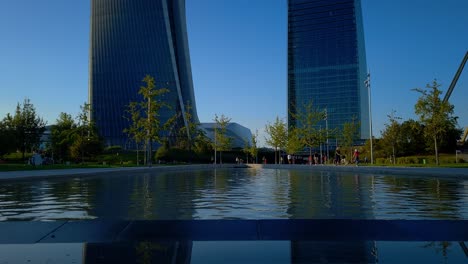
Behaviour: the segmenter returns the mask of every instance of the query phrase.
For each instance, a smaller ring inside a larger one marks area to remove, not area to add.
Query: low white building
[[[247,141],[250,146],[252,143],[252,135],[251,130],[237,123],[232,122],[227,125],[227,136],[232,138],[232,148],[244,148]],[[214,141],[214,129],[217,123],[201,123],[200,128],[205,132],[207,137],[212,141]]]

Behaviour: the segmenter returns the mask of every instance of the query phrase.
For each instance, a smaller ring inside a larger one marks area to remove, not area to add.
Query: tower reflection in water
[[[292,218],[297,218],[314,219],[318,218],[329,219],[372,219],[371,200],[373,188],[373,178],[369,177],[361,178],[356,175],[332,175],[327,172],[321,172],[319,177],[296,171],[287,171],[290,182],[290,204],[288,208],[288,212]],[[291,263],[377,263],[377,252],[376,243],[371,241],[291,241]],[[312,200],[310,194],[314,194]]]
[[[188,201],[183,199],[184,194],[177,206],[170,206],[162,202],[169,199],[146,188],[151,185],[145,180],[137,184],[140,191],[131,194],[137,200],[142,200],[134,195],[151,198],[140,205],[138,214],[144,213],[148,217],[145,211],[154,213],[160,209],[173,216],[177,214],[180,207],[194,209],[184,212],[185,217],[190,218],[189,213],[193,213],[192,218],[199,218],[203,212],[214,216],[213,210],[221,214],[225,208],[219,207],[211,208],[209,213],[196,204],[208,198],[221,201],[222,194],[237,188],[250,188],[246,184],[263,186],[263,192],[270,190],[268,203],[272,203],[274,207],[284,210],[283,214],[294,219],[372,219],[371,202],[373,177],[360,178],[356,175],[332,175],[328,173],[322,173],[318,176],[298,171],[288,171],[276,170],[271,172],[271,178],[264,182],[253,180],[247,182],[243,174],[241,179],[234,175],[227,175],[226,171],[217,171],[210,177],[185,179],[183,185],[189,188],[182,188],[184,193],[192,189],[194,193],[190,193],[192,205],[184,206]],[[377,263],[377,252],[376,243],[372,241],[282,241],[280,251],[277,244],[274,251],[269,250],[271,256],[275,251],[276,259],[288,259],[287,263],[315,263],[319,262],[338,263]],[[98,259],[121,261],[140,260],[144,263],[192,263],[191,255],[198,252],[192,252],[192,248],[200,242],[186,241],[177,241],[173,242],[144,242],[133,244],[86,244],[86,261],[93,264]],[[237,252],[237,261],[244,250],[242,244],[251,242],[232,242],[222,241],[212,245],[213,254],[227,254],[225,247],[229,248],[228,252]],[[158,186],[162,184],[169,188],[180,188],[180,184],[173,184],[180,180],[174,179],[166,182],[167,178],[159,178]],[[251,245],[259,250],[265,247],[265,241],[257,241]],[[276,187],[269,188],[270,183]],[[253,171],[251,177],[256,177]],[[256,260],[260,258],[257,252]],[[225,256],[224,260],[230,259]],[[206,191],[197,191],[201,189]]]

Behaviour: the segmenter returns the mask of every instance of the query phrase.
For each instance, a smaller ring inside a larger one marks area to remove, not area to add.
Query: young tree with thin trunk
[[[249,152],[252,157],[255,158],[255,163],[258,163],[258,132],[257,130],[255,134],[252,134],[252,144],[249,149]]]
[[[304,145],[300,137],[299,136],[299,130],[296,128],[290,128],[288,132],[288,140],[286,146],[286,150],[288,154],[294,154],[304,149]]]
[[[75,121],[71,115],[67,113],[62,112],[56,120],[55,124],[51,128],[51,144],[52,150],[55,155],[56,160],[60,161],[64,161],[69,160],[70,156],[70,149],[75,139],[74,135],[76,131],[77,127]]]
[[[231,120],[232,119],[227,117],[222,114],[220,118],[218,115],[215,115],[215,126],[214,128],[215,134],[213,146],[215,150],[220,152],[220,164],[222,164],[222,153],[223,151],[227,151],[231,149],[232,139],[231,137],[227,136],[227,126]]]
[[[457,117],[453,116],[454,106],[447,101],[441,100],[440,96],[443,92],[439,89],[440,85],[435,78],[432,83],[426,85],[426,90],[420,88],[412,89],[420,94],[420,96],[415,106],[415,112],[419,117],[420,121],[424,126],[424,134],[431,139],[435,154],[436,164],[439,165],[439,154],[438,145],[441,139],[441,137],[448,129],[457,125]]]
[[[156,89],[155,80],[153,76],[147,75],[142,81],[147,85],[140,87],[139,94],[143,96],[143,102],[141,102],[141,108],[145,115],[140,123],[144,131],[146,131],[146,141],[147,155],[146,162],[147,160],[147,165],[152,166],[152,146],[153,142],[162,143],[162,139],[160,133],[165,125],[160,123],[159,114],[162,108],[169,107],[161,98],[164,94],[169,92],[169,90],[165,88]]]
[[[142,128],[142,121],[140,103],[135,102],[131,102],[127,107],[126,111],[125,109],[126,114],[124,117],[129,121],[130,125],[127,129],[126,127],[123,132],[127,134],[131,138],[132,138],[135,143],[137,156],[137,167],[139,164],[139,147],[143,142],[145,138],[146,133]]]
[[[91,105],[85,102],[82,106],[80,106],[81,111],[76,118],[77,122],[77,126],[75,130],[73,143],[70,147],[71,157],[76,160],[80,160],[83,164],[85,158],[88,158],[96,155],[102,152],[103,148],[103,144],[102,139],[98,134],[96,126],[94,122],[90,120],[91,110]]]
[[[269,137],[270,138],[265,138],[266,142],[266,144],[274,148],[275,154],[275,164],[277,164],[278,163],[277,154],[278,151],[281,151],[281,149],[285,149],[287,141],[287,126],[285,122],[277,116],[275,121],[273,124],[269,123],[265,126],[265,131]]]
[[[387,146],[391,146],[393,164],[396,164],[396,151],[399,144],[400,136],[401,126],[398,120],[402,120],[400,119],[402,118],[395,115],[396,111],[392,110],[391,114],[386,116],[389,118],[389,123],[385,123],[385,129],[382,133],[382,140]]]
[[[307,102],[309,103],[303,105],[295,114],[291,113],[292,117],[296,120],[297,124],[296,128],[298,136],[302,141],[303,145],[309,148],[309,156],[312,156],[312,147],[318,147],[322,141],[326,138],[326,135],[333,135],[336,131],[328,129],[328,134],[326,129],[320,127],[319,123],[326,119],[326,112],[324,109],[320,109],[314,106],[312,102]]]
[[[134,140],[138,141],[142,140],[146,140],[145,146],[146,148],[146,156],[145,161],[148,166],[152,166],[152,146],[153,142],[163,143],[163,139],[161,136],[161,131],[168,126],[169,121],[162,125],[159,118],[161,110],[166,107],[169,108],[169,105],[161,98],[170,91],[165,88],[156,89],[155,79],[150,75],[146,75],[142,81],[147,85],[145,86],[141,86],[138,93],[143,97],[141,101],[135,102],[131,102],[127,107],[130,111],[134,108],[135,113],[131,114],[132,118],[131,126],[127,129],[127,133],[130,132],[133,136]],[[136,113],[137,110],[139,114]]]
[[[351,161],[351,159],[353,155],[353,149],[354,143],[358,138],[358,133],[360,125],[360,123],[356,121],[356,117],[355,118],[354,116],[350,122],[346,122],[343,124],[342,139],[343,148],[348,151],[347,155],[348,161]]]
[[[191,161],[193,153],[192,151],[195,147],[196,141],[202,133],[200,129],[200,123],[196,120],[192,114],[192,106],[188,101],[185,106],[185,111],[183,115],[184,119],[184,125],[179,128],[177,132],[176,139],[176,145],[182,149],[184,149],[188,152],[189,158]],[[175,123],[175,121],[180,114],[177,112],[173,119],[174,121],[170,123]]]

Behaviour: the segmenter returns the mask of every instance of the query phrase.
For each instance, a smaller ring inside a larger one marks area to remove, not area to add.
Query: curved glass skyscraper
[[[311,101],[316,108],[327,110],[328,124],[330,129],[337,128],[342,129],[344,123],[349,122],[354,118],[360,123],[359,139],[369,139],[369,122],[368,91],[364,83],[367,73],[362,16],[360,0],[288,0],[288,124],[294,126],[299,125],[294,118],[294,113],[301,110],[301,106]],[[320,125],[325,128],[325,120]]]
[[[194,120],[198,121],[195,102],[187,35],[185,9],[185,0],[91,0],[91,17],[89,93],[89,101],[92,109],[91,116],[107,145],[116,145],[127,146],[131,144],[123,131],[130,123],[124,118],[126,106],[132,101],[138,101],[142,99],[138,93],[144,77],[149,74],[155,78],[157,88],[166,88],[171,91],[164,95],[164,100],[172,107],[161,112],[160,121],[164,122],[176,114],[180,118],[176,121],[181,126],[186,125],[185,115],[186,105],[191,105],[191,114]]]

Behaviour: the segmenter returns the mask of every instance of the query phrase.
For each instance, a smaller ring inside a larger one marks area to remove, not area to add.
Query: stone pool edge
[[[165,166],[143,167],[132,167],[110,168],[94,168],[72,169],[41,170],[33,171],[22,171],[0,172],[0,182],[4,181],[27,180],[39,179],[56,178],[74,176],[94,176],[97,174],[109,174],[125,172],[161,172],[176,171],[199,170],[207,170],[215,168],[235,168],[239,167],[243,168],[247,168],[247,166],[240,166],[233,164],[224,164],[215,166],[212,164],[198,164],[196,165],[175,165]]]
[[[311,165],[277,164],[249,164],[249,168],[262,169],[292,169],[299,170],[322,171],[346,172],[362,173],[376,175],[393,175],[416,176],[442,177],[459,178],[468,179],[468,168],[431,168],[409,167],[391,167],[369,166],[364,166],[366,167],[347,165],[349,166],[321,165]]]
[[[232,164],[198,164],[194,165],[183,165],[165,166],[143,167],[102,168],[75,169],[24,171],[0,172],[0,182],[7,181],[28,180],[67,177],[72,176],[94,176],[97,174],[112,174],[124,172],[157,172],[180,171],[220,169],[239,168],[264,169],[286,169],[333,172],[341,172],[362,173],[376,175],[393,175],[416,176],[423,176],[448,178],[459,178],[468,179],[468,169],[464,168],[425,168],[403,167],[390,167],[368,166],[364,167],[348,166],[318,165],[319,166],[280,164],[246,164],[242,165]]]

